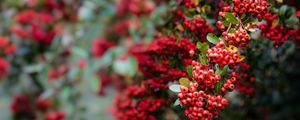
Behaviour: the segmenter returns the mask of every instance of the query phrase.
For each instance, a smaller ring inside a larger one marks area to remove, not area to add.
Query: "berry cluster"
[[[206,94],[203,90],[197,91],[198,87],[198,83],[190,83],[188,88],[184,86],[181,86],[180,90],[182,91],[178,94],[178,97],[180,101],[181,104],[186,107],[186,110],[184,112],[185,115],[189,117],[189,119],[194,120],[212,120],[213,116],[216,115],[216,116],[219,115],[219,111],[224,109],[228,104],[228,101],[220,96],[214,96]]]
[[[276,23],[276,19],[277,20],[279,19],[277,15],[273,13],[267,13],[265,16],[266,23],[265,24],[261,24],[258,26],[261,31],[262,35],[273,42],[273,44],[277,46],[278,44],[279,46],[281,45],[291,37],[294,33],[294,31],[292,30],[288,30],[284,28],[285,27],[274,23]]]
[[[241,63],[240,65],[239,63],[239,67],[241,71],[241,80],[240,79],[237,83],[237,90],[238,90],[240,94],[245,95],[249,95],[253,96],[255,93],[255,88],[251,85],[254,81],[255,83],[255,79],[254,77],[250,77],[250,65],[249,65],[245,63]],[[242,79],[244,81],[241,81]]]
[[[49,99],[43,99],[39,98],[41,99],[37,99],[36,104],[37,109],[42,110],[40,111],[45,111],[49,110],[49,107],[50,109],[52,105],[53,107],[53,101]]]
[[[175,13],[173,13],[177,20],[178,19],[183,19],[181,20],[185,19],[186,19],[186,18],[183,12],[179,10],[175,11],[173,12]]]
[[[19,95],[18,96],[14,96],[13,100],[10,106],[10,108],[15,117],[18,118],[18,117],[26,119],[35,119],[54,120],[63,120],[66,113],[58,111],[56,112],[51,110],[50,108],[53,108],[53,103],[51,100],[45,99],[35,98],[37,99],[29,99],[29,96],[25,96]],[[44,116],[36,116],[35,114],[36,112],[45,113]]]
[[[217,21],[216,26],[217,24],[217,26],[221,31],[225,31],[226,29],[226,28],[221,21]]]
[[[196,8],[197,6],[194,1],[195,0],[183,0],[182,3],[185,7],[190,8]]]
[[[120,36],[128,36],[129,34],[129,30],[132,29],[137,29],[141,27],[141,21],[137,19],[131,19],[129,20],[123,20],[116,23],[112,26],[112,30],[108,29],[107,32],[108,30],[108,34],[112,35],[116,35],[116,34]]]
[[[226,40],[228,44],[240,47],[248,47],[250,39],[251,39],[250,35],[247,32],[247,31],[241,28],[240,28],[233,33],[229,33],[225,36],[225,40]]]
[[[215,74],[214,70],[213,69],[209,69],[209,67],[201,64],[201,63],[194,61],[192,63],[193,73],[192,71],[193,77],[197,82],[198,83],[200,88],[202,89],[200,90],[209,90],[213,89],[216,83],[220,81],[220,76],[216,75]]]
[[[3,37],[0,37],[0,49],[2,54],[5,55],[11,55],[15,54],[16,50],[16,45],[11,42],[7,39]]]
[[[125,94],[128,96],[132,97],[136,97],[141,98],[149,94],[149,91],[144,87],[132,86],[128,86],[125,91]]]
[[[196,48],[195,44],[191,43],[189,39],[180,38],[182,39],[178,43],[174,37],[164,37],[158,39],[149,45],[148,49],[144,52],[150,55],[167,56],[173,56],[177,53],[180,58],[190,58],[189,55],[190,57],[189,51],[191,50],[195,50]]]
[[[262,34],[267,38],[272,41],[274,45],[281,45],[291,37],[293,33],[292,31],[286,29],[282,26],[278,25],[274,27],[273,27],[272,23],[265,23],[267,24],[263,24],[259,25],[259,27],[261,31]]]
[[[161,57],[163,57],[164,56],[169,58],[174,56],[176,55],[180,59],[183,61],[184,65],[190,65],[192,61],[193,56],[190,56],[190,52],[188,51],[195,51],[196,49],[196,45],[192,43],[191,43],[189,39],[181,38],[179,42],[178,43],[174,37],[162,37],[164,38],[159,38],[155,41],[150,44],[149,45],[149,46],[145,51],[144,53],[151,56],[155,56],[150,58]],[[167,66],[166,65],[163,69],[167,68]],[[141,67],[143,67],[142,65]]]
[[[105,95],[105,89],[106,89],[109,84],[110,86],[110,84],[112,81],[112,77],[108,75],[108,74],[104,72],[99,70],[99,72],[97,72],[97,76],[99,77],[100,81],[100,83],[99,83],[101,86],[99,90],[98,89],[98,94],[101,96]],[[117,80],[116,78],[115,80]]]
[[[10,108],[13,113],[14,114],[18,115],[20,114],[24,114],[31,113],[32,109],[31,104],[30,106],[30,102],[28,98],[24,96],[15,96],[13,99],[12,104],[11,102]]]
[[[101,57],[107,50],[113,46],[114,45],[106,40],[102,39],[96,39],[95,41],[94,39],[92,46],[93,44],[92,49],[92,55],[95,57]]]
[[[56,111],[54,112],[50,112],[46,114],[45,120],[63,120],[65,117],[65,113],[60,111]]]
[[[153,78],[149,78],[148,80],[143,82],[145,85],[151,87],[149,88],[154,88],[151,90],[154,90],[158,88],[165,89],[169,88],[168,87],[167,83],[171,82],[175,82],[173,81],[177,80],[182,77],[186,77],[186,72],[181,70],[178,70],[172,69],[170,70],[165,73],[160,73],[162,74],[158,77]]]
[[[48,73],[48,81],[51,82],[51,81],[56,79],[60,79],[60,77],[62,77],[69,71],[70,67],[70,65],[68,64],[64,64],[60,65],[57,69],[50,70]]]
[[[222,3],[222,1],[218,0],[218,6],[220,9],[218,15],[219,16],[224,18],[225,17],[225,13],[228,12],[230,12],[231,8],[232,7],[228,4]]]
[[[200,40],[205,40],[206,36],[208,33],[212,33],[214,30],[214,28],[207,23],[204,19],[200,18],[196,18],[190,21],[186,19],[184,19],[183,23],[185,28],[190,31],[194,33]]]
[[[123,97],[123,98],[119,96],[120,97],[115,99],[115,103],[117,107],[113,109],[113,113],[116,118],[118,119],[125,120],[156,120],[156,119],[153,113],[162,108],[161,107],[163,106],[170,103],[168,100],[162,99],[154,99],[146,98],[141,101],[138,102],[134,99],[126,97]]]
[[[299,47],[300,45],[300,29],[299,29],[295,31],[294,38],[294,43],[296,43]]]
[[[146,15],[151,13],[155,8],[155,3],[154,5],[153,1],[149,0],[122,0],[118,1],[116,6],[117,16],[123,16],[127,14],[140,15]]]
[[[9,73],[9,66],[10,66],[8,61],[2,58],[0,58],[0,79],[6,77]]]
[[[234,0],[232,1],[234,5],[233,10],[235,12],[241,15],[246,13],[250,13],[251,16],[257,18],[261,21],[264,17],[267,12],[268,4],[269,3],[265,0]]]
[[[225,94],[229,91],[230,91],[234,90],[235,86],[236,83],[238,83],[236,82],[240,80],[240,77],[238,73],[236,72],[232,72],[230,76],[226,81],[221,88],[222,93]]]
[[[296,13],[297,18],[300,19],[300,11],[299,9]]]
[[[239,93],[243,95],[247,95],[254,96],[255,94],[255,89],[251,83],[247,82],[246,83],[242,83],[238,82],[237,85],[237,89]],[[254,79],[253,77],[252,79]]]
[[[51,14],[47,13],[41,13],[31,10],[26,10],[17,15],[15,19],[19,25],[12,28],[12,31],[19,37],[23,39],[31,39],[39,43],[49,45],[52,41],[55,35],[56,35],[56,31],[53,29],[49,29],[52,24],[53,24],[54,20],[53,16]]]
[[[211,61],[217,64],[222,68],[223,66],[228,65],[232,67],[239,63],[240,62],[239,57],[240,57],[240,53],[238,52],[227,50],[225,47],[225,43],[221,41],[222,42],[220,42],[215,46],[209,49],[208,49],[207,53],[210,60]]]
[[[0,37],[0,55],[4,57],[2,58],[0,58],[0,79],[5,78],[7,75],[8,77],[10,65],[8,61],[5,59],[5,55],[6,56],[14,55],[16,51],[16,45],[11,42],[6,38],[2,37]]]
[[[189,52],[191,50],[196,50],[196,46],[187,39],[183,39],[183,38],[178,41],[173,37],[164,37],[157,39],[146,47],[141,44],[131,49],[130,50],[131,54],[135,56],[138,61],[138,68],[141,73],[143,73],[143,79],[141,87],[133,85],[129,85],[125,88],[125,92],[120,91],[120,95],[116,98],[116,104],[114,114],[118,119],[126,120],[130,119],[137,120],[143,119],[148,120],[153,120],[158,119],[153,115],[161,110],[171,102],[164,98],[166,97],[156,93],[162,92],[168,88],[168,83],[173,82],[183,77],[188,76],[185,70],[178,69],[178,65],[171,65],[170,62],[176,59],[176,61],[185,64],[191,64],[192,58]],[[146,96],[151,95],[151,99]]]

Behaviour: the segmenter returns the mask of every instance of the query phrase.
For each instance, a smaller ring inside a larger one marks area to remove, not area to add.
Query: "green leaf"
[[[236,30],[233,28],[231,28],[228,33],[234,33]]]
[[[208,61],[207,57],[203,54],[201,54],[200,56],[199,54],[199,59],[202,65],[207,65]]]
[[[244,13],[241,17],[241,19],[243,19],[248,15],[245,14]]]
[[[113,70],[118,73],[122,75],[134,76],[137,70],[137,64],[136,60],[132,57],[129,57],[125,60],[117,59],[113,64]]]
[[[219,38],[215,35],[212,33],[208,33],[206,37],[208,41],[214,44],[218,44],[216,43],[220,42]]]
[[[77,75],[78,77],[78,75],[80,71],[78,67],[71,67],[73,68],[69,70],[66,76],[67,76],[68,79],[74,79]]]
[[[227,27],[227,26],[231,25],[229,24],[231,23],[226,20],[223,20],[225,21],[222,21],[222,24]]]
[[[202,53],[206,53],[209,48],[209,45],[206,43],[197,42],[197,47]]]
[[[286,5],[282,5],[279,10],[279,13],[278,11],[279,16],[283,16],[288,8],[288,6]]]
[[[132,57],[129,57],[128,60],[128,69],[129,67],[128,71],[128,75],[133,76],[136,74],[137,70],[137,64],[138,64],[136,60]]]
[[[296,11],[295,8],[293,8],[289,7],[286,12],[285,15],[286,18],[290,18],[291,16],[295,14]]]
[[[188,87],[188,86],[190,82],[188,78],[180,78],[179,81],[180,85]]]
[[[24,72],[27,73],[32,73],[39,72],[46,66],[42,65],[44,64],[39,63],[30,65],[24,67]]]
[[[223,76],[226,74],[229,68],[228,65],[225,66],[221,69],[223,70],[218,70],[217,69],[216,74],[222,77]]]
[[[192,77],[192,66],[190,64],[187,68],[187,72],[189,77]]]
[[[216,82],[214,89],[215,87],[215,92],[216,94],[220,94],[221,92],[221,88],[223,85],[223,83],[222,82],[218,82],[217,84]]]
[[[218,64],[215,64],[215,72],[217,75],[220,71]]]
[[[174,101],[174,106],[180,105],[180,100],[178,99],[176,99],[175,103]]]
[[[226,12],[225,15],[226,20],[231,23],[236,24],[238,24],[238,20],[237,19],[232,13]]]
[[[72,47],[71,49],[71,53],[81,58],[87,58],[88,56],[88,52],[81,48],[77,47]]]
[[[176,93],[179,93],[180,91],[180,85],[176,84],[171,84],[169,87],[170,90]]]
[[[90,85],[93,92],[96,92],[100,90],[100,86],[99,81],[100,83],[99,78],[99,77],[95,75],[90,79]]]
[[[70,87],[64,87],[60,93],[60,94],[62,97],[62,98],[66,99],[71,95],[72,91]]]
[[[281,6],[278,13],[279,13],[279,15],[280,19],[284,20],[289,18],[293,15],[294,15],[296,11],[295,8],[290,7],[286,5],[282,5],[284,6]]]

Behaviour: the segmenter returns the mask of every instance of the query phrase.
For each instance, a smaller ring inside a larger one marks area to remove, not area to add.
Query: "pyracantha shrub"
[[[20,2],[13,2],[7,0],[1,3],[1,16],[0,35],[0,77],[5,94],[11,94],[10,111],[13,119],[48,120],[81,119],[81,115],[86,115],[90,118],[96,118],[87,113],[91,110],[87,104],[100,109],[105,108],[100,104],[107,103],[89,101],[90,96],[111,97],[113,88],[114,95],[113,106],[109,111],[118,120],[184,120],[188,119],[197,120],[230,119],[225,117],[235,113],[232,109],[248,105],[254,101],[257,106],[260,101],[251,100],[244,102],[243,98],[259,95],[255,87],[260,86],[266,81],[257,78],[265,75],[276,74],[276,72],[258,72],[263,68],[276,65],[282,74],[286,72],[280,65],[275,63],[285,61],[296,47],[291,44],[285,56],[280,56],[284,49],[271,49],[270,58],[258,59],[263,50],[259,47],[268,48],[268,39],[277,46],[289,44],[290,39],[300,46],[299,27],[300,11],[285,5],[280,5],[280,0],[139,0],[92,0],[88,1],[80,0],[24,0]],[[250,109],[240,110],[248,115],[253,115],[251,110],[256,108],[251,105]],[[265,64],[254,66],[252,62],[264,63],[271,61],[272,65]],[[268,114],[265,109],[258,108],[265,118]],[[276,97],[278,91],[266,90]],[[295,87],[287,88],[285,86],[279,89],[291,90]],[[268,85],[273,85],[272,81],[267,81]],[[274,102],[283,103],[280,96],[280,100]],[[11,85],[16,83],[16,87]],[[269,54],[269,51],[263,54]]]

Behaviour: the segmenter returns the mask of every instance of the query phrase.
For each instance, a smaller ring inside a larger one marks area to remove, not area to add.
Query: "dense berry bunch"
[[[169,62],[168,61],[164,61],[160,63],[155,63],[155,62],[154,58],[152,58],[148,56],[139,56],[139,69],[143,74],[146,77],[155,77],[156,74],[153,73],[164,73],[168,71],[167,66],[169,66]]]
[[[162,73],[156,77],[147,79],[147,80],[143,82],[146,86],[148,86],[154,90],[159,89],[157,88],[163,89],[167,89],[168,87],[167,83],[171,82],[175,82],[173,81],[180,79],[178,78],[186,77],[186,72],[181,70],[178,70],[172,69],[166,72],[167,73]]]
[[[207,34],[212,32],[214,31],[213,27],[208,24],[204,19],[200,18],[196,18],[192,20],[191,21],[186,19],[185,18],[183,23],[185,28],[190,31],[194,33],[199,39],[203,41],[204,40],[205,40]]]
[[[4,55],[11,55],[15,54],[16,50],[16,45],[11,42],[7,39],[3,37],[0,37],[0,48],[1,52],[0,53]]]
[[[225,36],[225,40],[226,40],[228,44],[240,47],[248,47],[250,39],[251,39],[249,33],[248,35],[247,31],[241,28],[239,29],[233,33],[229,33]]]
[[[260,19],[258,20],[262,20],[263,19],[265,14],[267,13],[268,3],[266,0],[234,0],[232,1],[234,5],[233,11],[241,15],[246,13],[250,13],[251,16]]]
[[[223,42],[219,42],[217,45],[209,49],[208,49],[207,53],[210,60],[211,61],[217,64],[222,68],[223,66],[228,65],[232,67],[239,63],[240,62],[239,57],[240,57],[240,53],[238,52],[227,50],[225,47],[225,43]]]
[[[192,56],[191,58],[189,52],[191,50],[195,50],[196,46],[187,39],[183,39],[183,38],[178,42],[172,37],[166,38],[168,37],[163,37],[165,38],[160,38],[150,44],[143,54],[142,59],[140,55],[139,60],[139,68],[143,73],[143,74],[150,79],[145,81],[146,84],[152,84],[149,86],[160,86],[159,88],[163,87],[163,86],[167,87],[166,83],[171,82],[178,79],[178,78],[186,76],[186,72],[181,70],[172,69],[168,69],[170,64],[168,60],[173,59],[176,57],[181,60],[182,60],[184,64],[190,64],[192,60]]]
[[[132,19],[128,20],[123,20],[118,22],[113,25],[111,29],[113,30],[108,30],[109,32],[108,34],[114,35],[118,34],[116,35],[123,36],[128,36],[129,34],[129,30],[133,29],[137,29],[141,27],[141,22],[137,19]]]
[[[279,19],[279,18],[276,14],[272,13],[267,13],[265,16],[266,23],[265,24],[261,24],[260,23],[259,28],[261,31],[262,35],[272,41],[274,45],[281,45],[291,37],[295,32],[294,30],[289,30],[280,25],[275,21]]]
[[[225,31],[226,29],[225,25],[223,25],[223,23],[221,21],[217,21],[216,26],[217,24],[217,26],[221,31]]]
[[[263,24],[259,25],[259,27],[261,31],[262,34],[267,38],[272,41],[274,45],[281,45],[286,41],[292,36],[293,32],[284,28],[284,27],[279,25],[275,26],[272,25],[272,23],[265,23],[267,24]]]
[[[21,114],[25,114],[23,113],[27,114],[31,112],[32,110],[32,106],[31,108],[30,102],[28,98],[24,96],[15,96],[13,99],[13,100],[11,104],[10,108],[13,113],[14,114],[18,115]]]
[[[251,85],[255,82],[255,78],[250,76],[250,65],[249,65],[245,63],[241,63],[240,65],[239,63],[239,67],[241,71],[241,81],[240,79],[237,83],[237,90],[238,90],[240,94],[245,95],[249,95],[253,96],[255,93],[255,88]]]
[[[28,98],[31,96],[25,96],[17,95],[19,96],[14,96],[13,100],[10,106],[10,108],[16,118],[21,117],[19,118],[34,119],[40,119],[38,118],[45,120],[63,120],[65,115],[65,113],[60,111],[52,111],[54,107],[53,101],[52,101],[49,99],[43,99],[39,98],[33,99]],[[42,115],[41,113],[44,113],[44,116],[37,116],[34,114],[38,112]]]
[[[178,19],[183,19],[181,20],[186,19],[186,17],[182,11],[178,10],[177,11],[173,11],[175,12],[173,13],[177,20]]]
[[[122,95],[119,95],[116,101],[116,106],[114,111],[114,115],[119,119],[126,120],[130,119],[137,120],[143,119],[146,120],[155,120],[156,118],[154,115],[155,112],[162,110],[163,107],[169,105],[169,101],[164,96],[160,96],[157,93],[167,89],[168,87],[168,83],[173,82],[183,77],[187,77],[186,71],[178,69],[176,65],[171,66],[170,61],[175,59],[182,63],[186,63],[183,61],[190,61],[185,64],[191,64],[192,58],[189,53],[190,50],[195,50],[196,46],[187,39],[182,39],[177,41],[172,37],[163,37],[165,38],[160,38],[149,44],[144,50],[142,46],[136,48],[140,48],[138,52],[133,49],[131,51],[138,61],[139,70],[143,73],[144,79],[141,83],[142,83],[142,87],[132,85],[128,85],[125,89],[125,95],[122,91]],[[146,97],[150,94],[152,99]],[[121,97],[123,94],[126,97]]]
[[[221,89],[222,93],[225,94],[229,91],[230,91],[234,90],[235,86],[235,85],[240,79],[240,77],[238,73],[236,72],[232,72],[230,76],[223,85]]]
[[[36,100],[36,107],[38,110],[45,111],[49,110],[53,105],[54,104],[52,100],[48,99],[44,99],[40,98]]]
[[[113,46],[114,45],[106,40],[102,39],[97,39],[93,41],[92,51],[92,55],[95,57],[101,57],[107,50]]]
[[[213,89],[216,83],[220,81],[220,76],[216,75],[215,74],[214,70],[209,68],[210,67],[201,64],[201,63],[194,61],[192,63],[193,70],[192,75],[193,73],[193,78],[196,80],[199,85],[199,86],[201,89],[202,90],[209,90]]]
[[[294,36],[294,41],[299,47],[300,45],[300,29],[299,29],[295,31]]]
[[[231,8],[232,7],[228,4],[223,3],[222,0],[218,0],[218,6],[220,9],[218,13],[218,16],[223,17],[224,17],[226,12],[230,12]]]
[[[155,3],[154,5],[153,1],[149,0],[120,0],[117,4],[116,9],[118,17],[119,16],[123,16],[129,13],[130,14],[138,15],[149,14],[155,9]]]
[[[65,113],[60,111],[56,111],[54,112],[50,112],[46,114],[45,120],[63,120],[65,117]]]
[[[214,96],[206,94],[203,90],[197,91],[198,87],[198,83],[190,83],[188,88],[184,86],[181,86],[180,90],[182,91],[178,94],[178,97],[180,101],[181,104],[186,107],[186,110],[184,112],[185,115],[189,117],[189,119],[194,120],[212,120],[213,116],[215,115],[219,115],[219,111],[224,109],[228,104],[228,101],[220,96]]]
[[[54,19],[52,15],[48,13],[41,13],[31,10],[26,10],[17,15],[15,19],[18,24],[19,22],[19,25],[12,28],[12,31],[21,38],[24,39],[31,39],[39,43],[49,45],[52,41],[55,35],[56,35],[56,31],[53,29],[49,29],[52,24],[53,26]]]
[[[156,120],[156,118],[154,115],[154,113],[158,111],[163,106],[170,103],[168,102],[170,101],[163,99],[151,99],[147,98],[140,101],[138,101],[134,99],[126,97],[121,98],[120,96],[119,98],[115,99],[115,103],[117,107],[118,108],[113,109],[113,113],[117,119],[126,120]]]
[[[6,77],[9,73],[9,62],[6,60],[2,58],[0,58],[0,79]]]
[[[180,55],[178,56],[181,58],[189,58],[190,54],[189,53],[190,50],[195,50],[196,48],[195,44],[191,43],[189,39],[187,39],[181,38],[181,39],[178,43],[174,37],[164,37],[158,39],[149,45],[148,49],[145,52],[150,55],[167,56],[174,56],[176,53]]]
[[[185,7],[190,8],[196,8],[197,6],[194,1],[195,0],[183,0],[182,3]]]
[[[149,91],[144,87],[132,86],[128,86],[125,91],[125,94],[131,97],[137,97],[141,98],[149,94]]]
[[[254,96],[255,94],[255,89],[251,83],[250,82],[242,83],[238,82],[237,85],[237,89],[239,93],[243,95],[247,95]],[[254,79],[253,77],[252,79]]]

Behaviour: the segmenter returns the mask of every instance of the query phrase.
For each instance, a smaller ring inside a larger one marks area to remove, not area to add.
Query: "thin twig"
[[[237,17],[239,23],[240,29],[242,27],[244,30],[245,28],[238,14]]]
[[[230,23],[226,31],[226,35],[228,33],[231,28],[232,24],[233,23]]]

